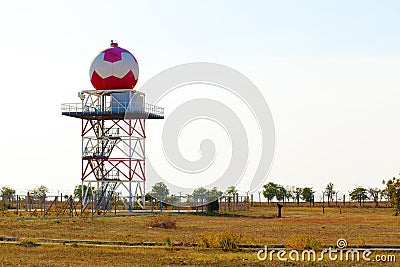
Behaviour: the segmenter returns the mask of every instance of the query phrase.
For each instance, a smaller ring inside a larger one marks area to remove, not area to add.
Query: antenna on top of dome
[[[113,47],[118,47],[118,45],[117,40],[111,40],[111,42],[110,46]]]

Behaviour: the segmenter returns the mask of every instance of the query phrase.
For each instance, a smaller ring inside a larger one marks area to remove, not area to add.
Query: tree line
[[[162,182],[158,182],[152,186],[152,188],[150,192],[146,194],[146,199],[155,198],[159,199],[161,201],[171,203],[177,203],[181,198],[185,198],[187,202],[194,202],[199,200],[204,201],[212,201],[217,199],[224,195],[224,192],[220,191],[215,187],[211,189],[207,189],[203,187],[198,188],[193,190],[192,194],[178,195],[174,194],[170,194],[168,187]],[[235,191],[234,187],[232,187],[225,192],[228,194],[233,194],[237,192],[237,190]]]
[[[383,180],[382,183],[386,186],[384,189],[372,188],[367,188],[360,186],[358,186],[350,191],[349,194],[351,201],[355,201],[362,205],[365,201],[370,200],[374,202],[376,207],[378,207],[379,199],[384,199],[388,200],[396,216],[400,214],[400,179],[394,177],[387,181]],[[285,202],[291,200],[295,201],[299,204],[300,199],[306,202],[314,202],[314,196],[315,192],[312,187],[303,187],[305,188],[284,186],[271,182],[263,185],[263,196],[267,199],[268,203],[274,199]],[[327,200],[328,204],[334,201],[334,196],[336,196],[336,202],[338,192],[334,190],[334,185],[330,182],[326,186],[322,193],[322,201]]]
[[[40,198],[46,195],[49,191],[47,187],[43,185],[35,187],[33,190],[28,191],[31,196],[35,198]],[[10,198],[16,194],[16,190],[8,186],[3,186],[0,190],[0,195],[4,198]]]
[[[170,194],[168,187],[162,182],[158,182],[152,186],[151,191],[146,194],[146,201],[152,198],[156,198],[163,202],[176,203],[183,197],[186,199],[186,202],[204,200],[208,202],[213,201],[224,195],[232,198],[238,194],[238,190],[233,186],[228,187],[224,193],[217,188],[207,189],[203,187],[197,188],[190,194],[180,195]],[[374,201],[377,207],[380,199],[386,199],[393,208],[396,216],[400,214],[400,179],[393,177],[394,178],[381,182],[385,185],[385,189],[371,188],[367,188],[358,186],[349,192],[350,200],[358,202],[361,206],[365,201],[370,200]],[[279,202],[292,201],[299,204],[300,200],[311,203],[314,202],[314,198],[315,192],[313,187],[295,187],[285,186],[272,182],[270,182],[262,186],[262,194],[267,199],[268,203],[275,199]],[[338,192],[335,190],[332,182],[328,183],[323,191],[323,201],[327,200],[328,205],[333,202]],[[40,198],[46,195],[49,191],[46,186],[42,185],[30,190],[30,195],[36,198]],[[4,185],[0,190],[0,194],[3,199],[13,197],[16,191],[12,188]],[[78,198],[82,197],[82,185],[76,185],[74,191],[74,196]],[[93,194],[94,188],[89,188],[88,193],[89,197]],[[85,184],[83,190],[87,190]]]

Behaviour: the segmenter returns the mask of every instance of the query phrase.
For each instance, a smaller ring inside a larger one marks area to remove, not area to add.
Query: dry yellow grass
[[[33,239],[38,238],[68,239],[115,240],[133,242],[163,242],[165,235],[169,235],[174,242],[193,243],[197,242],[200,234],[210,232],[217,233],[227,231],[241,233],[242,237],[241,242],[247,244],[285,244],[288,237],[305,234],[316,238],[323,244],[334,244],[338,238],[346,238],[350,244],[359,244],[360,240],[367,244],[400,244],[400,235],[396,234],[400,228],[400,218],[393,216],[390,209],[358,208],[343,209],[341,214],[334,208],[325,208],[325,214],[318,208],[292,207],[283,209],[283,218],[261,218],[257,216],[270,216],[276,213],[275,207],[254,207],[249,211],[240,213],[249,217],[228,217],[185,215],[163,215],[163,220],[176,220],[176,229],[148,228],[149,223],[155,220],[156,215],[152,216],[139,216],[116,218],[79,218],[48,220],[30,220],[0,219],[0,236],[20,237]]]
[[[324,260],[319,262],[280,262],[274,256],[274,261],[259,261],[255,251],[224,252],[220,250],[205,250],[182,248],[184,249],[170,249],[164,248],[142,247],[127,248],[125,247],[108,247],[72,245],[41,245],[37,247],[25,247],[14,244],[0,244],[0,258],[1,266],[103,266],[179,266],[183,265],[188,266],[325,266],[329,267],[344,266],[378,266],[393,267],[398,266],[398,262],[377,263],[371,262],[345,262]],[[400,255],[398,252],[395,256],[399,259]]]
[[[130,248],[122,247],[100,247],[86,246],[79,244],[75,247],[70,245],[42,245],[38,247],[25,247],[7,244],[1,245],[0,258],[3,265],[29,265],[34,258],[36,266],[88,266],[88,261],[91,265],[108,266],[141,266],[157,266],[186,264],[191,265],[197,264],[210,266],[214,263],[218,266],[259,265],[255,252],[223,252],[219,250],[200,250],[196,248],[184,247],[200,241],[202,235],[230,231],[241,235],[240,243],[259,246],[267,244],[281,244],[286,245],[297,236],[307,236],[318,241],[322,246],[335,245],[337,238],[345,238],[350,245],[383,244],[400,245],[400,218],[393,216],[391,209],[379,208],[345,208],[340,215],[338,208],[325,208],[325,215],[320,208],[296,207],[283,207],[283,218],[267,218],[276,213],[276,207],[255,207],[245,212],[236,212],[237,217],[221,216],[171,215],[164,214],[160,219],[176,221],[176,229],[148,228],[149,223],[157,219],[156,215],[113,218],[78,218],[47,220],[17,220],[13,218],[0,218],[0,237],[13,237],[24,238],[36,242],[41,238],[77,240],[121,241],[136,243],[145,242],[157,242],[164,244],[166,239],[181,246],[173,249],[141,247]],[[337,263],[333,265],[327,261],[326,266],[337,266]],[[384,266],[398,266],[389,264]]]

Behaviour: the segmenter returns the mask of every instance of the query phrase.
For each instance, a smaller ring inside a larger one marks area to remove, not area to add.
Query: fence
[[[50,196],[46,195],[42,196],[34,196],[28,193],[27,195],[22,195],[0,196],[1,209],[3,215],[13,213],[20,216],[29,217],[45,217],[76,216],[105,215],[105,214],[113,211],[126,212],[131,211],[126,203],[129,200],[125,197],[113,197],[110,202],[107,202],[107,206],[105,209],[103,203],[97,203],[94,197],[89,199],[83,207],[81,200],[70,195],[66,195]],[[139,209],[139,205],[136,205],[135,208]]]
[[[220,212],[232,211],[236,211],[249,210],[250,206],[250,201],[248,196],[242,196],[237,195],[233,196],[223,196],[219,198],[219,208]]]

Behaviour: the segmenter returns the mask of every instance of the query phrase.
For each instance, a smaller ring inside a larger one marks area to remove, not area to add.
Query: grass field
[[[174,266],[179,265],[220,266],[257,266],[265,264],[269,266],[308,266],[355,266],[355,262],[333,262],[326,259],[322,263],[294,262],[280,262],[276,259],[272,262],[260,262],[257,258],[257,251],[266,245],[270,247],[281,245],[302,250],[306,240],[311,240],[307,247],[318,250],[335,246],[337,239],[342,238],[346,239],[350,247],[374,245],[400,245],[400,218],[392,215],[392,210],[385,208],[342,208],[340,215],[338,208],[325,208],[325,215],[320,207],[283,207],[283,218],[273,218],[277,207],[253,207],[248,211],[230,213],[223,216],[209,216],[189,214],[176,214],[99,218],[70,218],[43,220],[26,220],[13,217],[0,217],[0,237],[15,237],[20,239],[15,242],[3,242],[0,246],[0,261],[3,266],[122,266]],[[227,237],[235,236],[240,247],[231,251],[223,251],[216,241],[208,247],[203,245],[212,239],[216,240],[223,232]],[[397,262],[376,263],[358,262],[359,266],[398,266],[400,256],[399,252],[389,252],[396,256]],[[176,221],[176,228],[170,229],[148,227],[153,221]],[[61,240],[59,244],[49,243]]]

